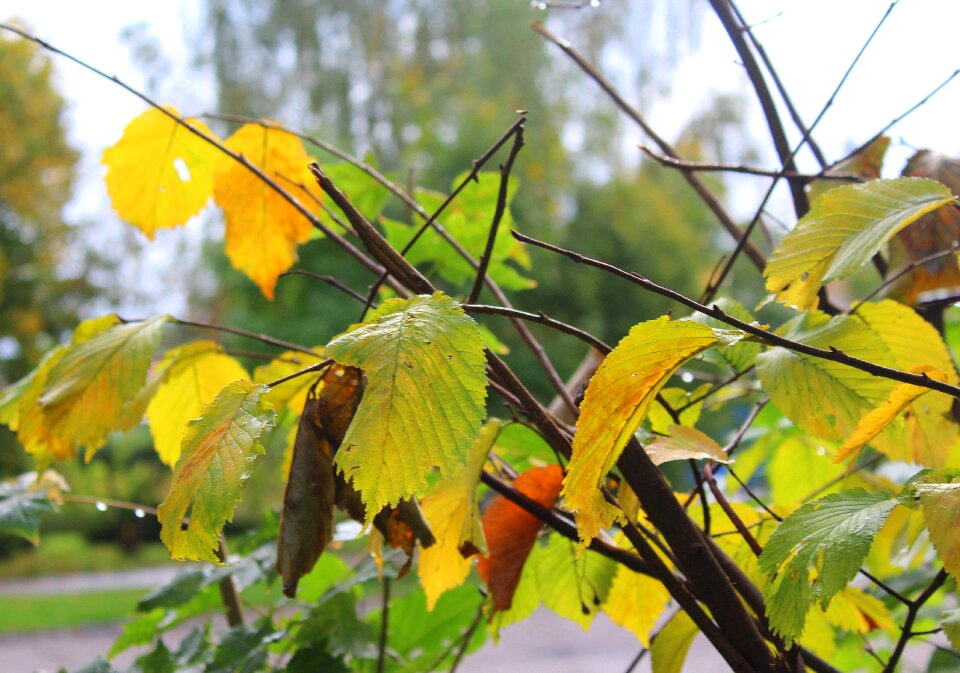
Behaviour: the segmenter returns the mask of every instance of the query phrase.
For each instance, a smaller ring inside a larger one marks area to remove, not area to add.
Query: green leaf
[[[538,591],[545,606],[560,616],[578,624],[587,632],[594,617],[607,597],[618,565],[611,560],[594,552],[586,551],[577,558],[578,544],[558,534],[553,534],[534,559]]]
[[[380,215],[390,196],[390,192],[381,184],[361,169],[349,163],[343,162],[334,164],[323,164],[323,170],[338,188],[349,197],[351,204],[372,222]],[[374,155],[368,152],[364,157],[364,162],[376,168],[376,163]]]
[[[848,277],[868,261],[899,231],[925,214],[955,200],[949,189],[936,181],[917,178],[898,178],[837,187],[814,201],[808,214],[799,221],[795,229],[786,235],[771,256],[764,271],[767,290],[775,294],[780,301],[799,310],[805,310],[817,307],[817,292],[823,283]]]
[[[168,317],[162,315],[143,322],[116,325],[77,345],[71,346],[47,375],[45,388],[39,399],[49,430],[58,435],[70,438],[78,444],[87,446],[87,458],[104,443],[108,434],[113,431],[127,429],[139,423],[143,412],[138,396],[146,383],[147,373]]]
[[[426,474],[435,467],[447,478],[463,465],[485,415],[486,381],[484,346],[475,322],[450,298],[439,291],[432,296],[387,300],[366,322],[331,340],[325,352],[342,364],[359,367],[366,372],[367,388],[334,462],[360,493],[366,508],[368,521],[384,507],[395,505],[402,499],[421,495],[427,488]]]
[[[759,567],[771,579],[765,590],[771,627],[789,643],[801,635],[806,612],[815,601],[825,610],[832,597],[853,579],[870,549],[873,539],[898,500],[887,493],[855,489],[829,495],[801,507],[783,521],[767,542],[759,559]],[[811,569],[816,571],[816,577],[811,579]]]
[[[219,564],[215,551],[219,546],[219,536],[225,522],[230,519],[241,494],[243,484],[250,475],[253,461],[264,451],[258,440],[263,431],[275,424],[275,412],[260,398],[268,391],[268,387],[241,380],[227,385],[189,426],[185,435],[170,492],[158,509],[158,518],[162,526],[161,537],[174,559],[203,559]],[[182,530],[182,523],[188,515],[190,520],[186,530]]]
[[[215,652],[213,659],[204,669],[204,673],[252,673],[260,670],[268,657],[267,646],[279,638],[283,633],[277,633],[269,619],[263,619],[259,627],[239,626],[232,629],[222,638]]]
[[[50,500],[48,493],[42,482],[37,482],[32,473],[18,478],[0,483],[0,530],[26,539],[34,544],[39,544],[39,528],[43,517],[57,510],[55,503]]]
[[[679,673],[683,667],[688,651],[699,631],[695,624],[686,612],[680,611],[675,614],[660,631],[653,640],[651,647],[651,665],[653,673]]]
[[[475,618],[483,600],[475,586],[463,585],[444,594],[437,601],[432,611],[427,611],[425,595],[420,591],[413,591],[398,599],[391,601],[389,613],[389,627],[387,645],[396,655],[399,660],[389,670],[406,673],[433,670],[446,670],[452,660],[453,648],[461,639]],[[467,652],[475,650],[483,643],[485,636],[483,628],[477,628],[472,636]],[[379,610],[372,613],[370,621],[374,631],[378,631],[381,614]],[[432,668],[442,653],[446,654],[437,668]]]
[[[757,357],[757,373],[765,391],[793,423],[807,432],[834,441],[842,440],[854,429],[861,416],[884,401],[893,387],[893,382],[845,365],[775,347]],[[830,317],[818,312],[799,316],[785,325],[779,332],[792,339],[823,349],[834,347],[850,355],[883,365],[894,366],[888,349],[876,334],[857,319],[846,316]]]
[[[477,183],[471,181],[439,218],[444,227],[475,259],[479,259],[484,250],[497,203],[500,177],[498,172],[479,172]],[[537,284],[522,275],[518,269],[529,269],[530,263],[525,247],[511,236],[510,231],[514,226],[509,206],[519,185],[516,177],[511,177],[508,189],[507,208],[500,223],[488,271],[489,275],[505,290],[521,290],[533,287]],[[406,256],[413,265],[432,269],[445,280],[455,285],[461,285],[473,280],[476,272],[470,264],[454,252],[448,243],[438,234],[430,228],[417,242]],[[388,241],[399,249],[409,241],[421,223],[412,226],[384,218],[383,224]],[[446,198],[443,194],[425,190],[417,190],[417,199],[428,212],[434,212]],[[466,176],[465,172],[454,179],[453,184],[457,186]]]
[[[718,339],[710,327],[691,321],[671,321],[668,315],[658,319],[640,323],[631,328],[630,332],[604,360],[590,381],[584,397],[573,443],[573,452],[563,490],[567,507],[575,512],[581,541],[589,541],[619,517],[619,510],[605,501],[601,488],[628,441],[646,415],[658,392],[684,362],[717,343]]]
[[[943,613],[941,617],[940,624],[952,647],[956,650],[960,651],[960,609],[954,609]]]

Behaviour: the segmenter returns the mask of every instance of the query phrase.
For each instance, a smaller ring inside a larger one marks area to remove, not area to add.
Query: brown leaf
[[[890,269],[892,273],[912,262],[950,247],[960,236],[960,210],[952,205],[927,214],[897,234],[890,244]],[[891,286],[889,294],[903,303],[916,304],[919,294],[939,289],[960,286],[960,268],[955,255],[949,255],[927,263],[908,273]],[[927,150],[919,150],[909,161],[903,171],[904,176],[931,178],[944,184],[956,195],[960,195],[960,160]]]
[[[282,576],[284,593],[291,597],[295,594],[298,580],[310,571],[333,536],[334,522],[334,505],[339,504],[345,484],[341,475],[336,474],[332,461],[360,400],[362,385],[361,370],[337,365],[328,369],[324,376],[317,398],[307,400],[299,424],[290,471],[285,493],[278,542],[277,570]]]
[[[495,611],[509,609],[525,563],[532,549],[542,525],[541,521],[504,497],[499,495],[485,510],[482,519],[489,555],[480,559],[477,569],[489,588]],[[563,477],[562,469],[556,465],[529,469],[516,479],[512,487],[545,507],[552,507],[559,495]]]

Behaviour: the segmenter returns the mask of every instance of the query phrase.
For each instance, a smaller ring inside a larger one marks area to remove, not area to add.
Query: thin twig
[[[280,277],[299,275],[321,281],[330,285],[356,300],[362,303],[366,303],[366,297],[332,276],[324,274],[320,274],[307,270],[295,268],[283,273]]]
[[[484,612],[484,605],[481,601],[473,620],[464,633],[450,669],[448,673],[456,673],[457,670],[469,646],[470,641],[481,623]]]
[[[843,162],[861,152],[871,144],[884,135],[895,125],[924,105],[934,96],[960,75],[960,69],[957,69],[919,101],[889,122],[879,131],[872,136],[865,142],[851,151],[836,163]]]
[[[436,224],[437,220],[470,182],[477,182],[479,174],[482,168],[499,150],[508,140],[516,135],[522,129],[526,119],[525,115],[516,120],[505,133],[486,151],[482,155],[472,162],[472,167],[470,171],[432,214],[425,221],[400,251],[400,256],[405,256],[422,236],[425,232]],[[386,277],[381,277],[372,286],[366,302],[369,306]],[[479,263],[474,267],[479,269]]]
[[[762,109],[782,170],[796,173],[795,160],[796,150],[791,153],[789,143],[778,110],[764,78],[761,68],[744,36],[746,28],[732,9],[730,0],[710,0],[710,4],[724,28],[742,63]],[[808,209],[808,203],[803,181],[794,178],[787,178],[797,217],[802,217]],[[744,239],[750,235],[744,231]],[[812,132],[813,125],[807,132]]]
[[[639,148],[647,156],[663,166],[676,169],[703,172],[728,172],[772,178],[792,178],[807,182],[818,180],[833,180],[845,182],[862,182],[863,178],[853,174],[800,173],[795,171],[771,170],[739,164],[732,164],[686,161],[658,154],[642,144]]]
[[[382,593],[382,599],[381,622],[379,635],[378,650],[376,669],[377,673],[384,673],[386,649],[388,634],[391,579],[385,576],[382,581],[383,586]]]
[[[740,22],[768,72],[795,125],[806,139],[807,144],[822,169],[828,164],[821,150],[808,131],[784,86],[764,47],[754,34],[753,29],[771,19],[769,19],[753,24],[748,24],[736,4],[731,0],[730,5]]]
[[[334,361],[331,357],[320,362],[265,384],[268,387],[273,388],[286,382],[314,372],[320,371],[331,365]]]
[[[810,127],[806,129],[801,140],[787,156],[778,147],[783,171],[794,171],[794,158],[833,104],[857,64],[897,3],[893,2],[887,10],[850,64]],[[701,298],[705,304],[711,300],[728,275],[741,251],[738,243],[738,248],[734,250],[715,282],[706,288]],[[776,176],[772,181],[750,223],[744,231],[744,240],[748,239],[753,230],[759,222],[762,214],[777,185],[780,178]],[[752,54],[743,42],[743,48],[746,53],[748,71],[755,86],[762,86],[762,73],[752,71],[750,66],[756,67],[756,63],[752,58]],[[742,37],[735,26],[740,21],[730,15],[724,24],[735,43],[742,42]],[[797,205],[798,218],[806,213],[806,197],[803,193],[802,202],[797,200],[798,196],[794,188],[794,198]],[[727,0],[710,0],[719,15],[723,10],[722,4]],[[791,188],[798,185],[802,193],[802,185],[791,180]],[[759,81],[754,81],[754,76],[759,76]],[[742,50],[738,46],[738,54]],[[741,53],[742,59],[746,55]]]
[[[907,615],[901,628],[901,634],[889,659],[882,673],[893,673],[903,653],[908,641],[913,635],[911,629],[921,607],[931,598],[947,579],[947,573],[942,568],[931,582],[917,598],[909,603]]]
[[[853,313],[861,306],[905,275],[928,263],[942,258],[947,257],[960,251],[960,241],[954,241],[949,248],[945,249],[910,262],[905,266],[887,278],[877,287],[869,293],[848,312]]]
[[[567,41],[556,36],[539,23],[534,23],[532,27],[546,39],[558,47],[568,56],[604,91],[614,104],[641,128],[660,149],[665,154],[676,159],[680,158],[672,146],[655,132],[640,113],[624,98],[614,86]],[[743,232],[723,207],[719,200],[699,178],[692,171],[682,171],[682,175],[716,217],[727,232],[738,242],[744,241],[742,245],[744,252],[758,269],[763,269],[765,262],[762,253],[749,242],[744,239]]]
[[[514,236],[519,240],[567,257],[575,262],[590,265],[634,283],[652,292],[671,299],[692,309],[750,334],[768,345],[782,347],[792,351],[846,365],[874,375],[939,391],[960,399],[960,387],[936,380],[924,374],[917,374],[881,365],[851,356],[836,348],[823,349],[792,340],[749,323],[737,319],[727,314],[716,305],[709,307],[675,291],[659,285],[637,273],[626,271],[609,263],[544,242],[514,231]]]
[[[575,337],[599,351],[605,354],[611,351],[612,347],[593,335],[581,329],[550,317],[541,311],[536,313],[528,312],[506,307],[480,304],[464,304],[460,307],[466,312],[472,314],[488,314],[516,318],[544,325],[558,331]]]
[[[506,210],[508,194],[510,174],[517,156],[524,145],[524,128],[522,124],[517,128],[513,138],[513,142],[506,161],[500,166],[500,182],[497,200],[485,247],[480,259],[473,286],[468,296],[467,303],[475,303],[479,297],[484,285],[488,267],[491,261],[500,223]]]

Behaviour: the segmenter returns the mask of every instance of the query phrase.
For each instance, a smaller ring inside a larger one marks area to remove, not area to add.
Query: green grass
[[[143,544],[135,554],[125,553],[118,545],[103,543],[89,543],[78,533],[56,533],[43,536],[38,547],[19,552],[8,558],[0,560],[0,580],[5,579],[65,574],[79,572],[98,572],[124,570],[170,563],[169,555],[160,542]]]
[[[137,603],[149,591],[144,589],[119,589],[69,594],[37,595],[0,595],[0,634],[9,633],[67,628],[107,623],[120,621],[130,614]]]

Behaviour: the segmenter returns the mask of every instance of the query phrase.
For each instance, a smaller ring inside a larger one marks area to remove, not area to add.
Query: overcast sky
[[[960,19],[960,2],[953,0],[901,0],[814,135],[829,157],[839,157],[928,93],[960,65],[956,34]],[[57,0],[3,0],[0,19],[19,16],[39,36],[139,88],[145,84],[143,75],[131,61],[129,48],[119,39],[123,28],[141,22],[175,66],[169,77],[177,86],[160,86],[169,103],[190,111],[209,106],[209,85],[200,79],[185,77],[188,42],[199,34],[199,3],[180,0],[157,2],[114,0],[80,3]],[[883,0],[741,0],[740,7],[751,23],[764,22],[755,28],[807,123],[812,121],[890,2]],[[55,59],[58,85],[70,104],[70,138],[84,153],[79,189],[69,215],[101,222],[107,244],[122,228],[103,224],[112,219],[101,178],[100,152],[118,139],[124,125],[145,107],[136,97],[60,58]],[[705,12],[702,49],[686,61],[675,74],[672,99],[646,111],[653,125],[669,138],[676,133],[712,90],[743,90],[743,72],[717,20]],[[891,132],[894,142],[887,164],[889,172],[897,173],[914,148],[929,147],[952,155],[960,154],[960,133],[957,120],[960,109],[960,78]],[[159,302],[158,310],[181,311],[184,299],[169,291]],[[768,139],[752,98],[750,125],[756,129],[760,143]],[[162,252],[145,250],[142,264],[171,265]],[[171,231],[160,236],[161,243],[182,244],[190,235]],[[628,0],[605,0],[597,11],[616,11],[617,4]],[[751,194],[740,194],[740,208],[748,209]],[[566,34],[575,43],[576,34]]]

